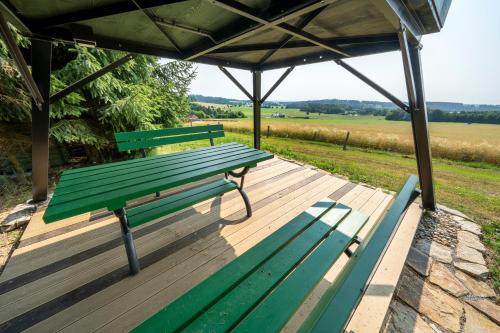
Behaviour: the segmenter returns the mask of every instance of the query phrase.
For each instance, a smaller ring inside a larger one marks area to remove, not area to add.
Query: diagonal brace
[[[346,63],[339,59],[334,61],[341,66],[354,75],[374,89],[380,93],[403,110],[409,113],[409,107],[395,96],[370,79]]]
[[[274,91],[282,82],[293,70],[296,67],[294,66],[290,67],[280,76],[280,77],[275,83],[263,97],[262,97],[260,102],[262,103],[266,102],[265,101]]]
[[[10,30],[8,26],[7,22],[0,11],[0,31],[7,48],[9,51],[25,83],[37,106],[41,110],[44,100],[39,89],[32,76],[25,60]]]
[[[66,96],[76,90],[81,88],[92,81],[104,75],[122,65],[131,60],[137,56],[136,54],[128,54],[114,62],[107,65],[95,72],[87,76],[67,87],[61,90],[54,94],[50,98],[50,102],[53,103]]]
[[[227,69],[222,66],[218,66],[221,71],[240,89],[249,99],[253,101],[254,99],[254,97],[247,91]]]

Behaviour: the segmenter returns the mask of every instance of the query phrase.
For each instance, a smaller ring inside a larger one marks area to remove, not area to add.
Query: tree
[[[89,152],[106,149],[113,140],[113,132],[150,129],[176,126],[190,110],[188,94],[189,85],[197,74],[190,63],[178,62],[160,63],[159,58],[148,56],[138,56],[123,65],[93,81],[52,104],[50,112],[50,138],[55,142],[67,144],[82,144],[88,147]],[[0,42],[0,147],[10,151],[17,151],[20,145],[25,145],[30,142],[29,134],[31,116],[31,98],[25,88],[18,71],[9,56],[5,46]],[[52,94],[64,88],[124,56],[123,52],[92,48],[54,44],[53,70],[51,80]],[[30,41],[11,28],[17,38],[18,44],[29,55]],[[10,134],[14,128],[23,128],[24,140],[11,140]],[[13,159],[11,153],[7,159]],[[17,161],[10,161],[15,165]]]

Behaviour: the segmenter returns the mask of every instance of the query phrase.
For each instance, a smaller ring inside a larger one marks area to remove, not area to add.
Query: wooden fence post
[[[343,146],[343,150],[346,150],[346,146],[349,138],[350,132],[348,131],[346,135],[346,136]]]
[[[270,134],[270,125],[268,125],[267,128],[267,133],[266,137],[269,138]]]

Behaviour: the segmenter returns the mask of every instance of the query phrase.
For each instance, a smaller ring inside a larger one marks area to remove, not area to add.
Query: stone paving
[[[484,257],[486,249],[481,241],[481,227],[461,213],[441,207],[437,212],[425,213],[418,228],[399,281],[397,289],[387,314],[382,332],[391,333],[427,332],[432,333],[500,333],[500,306],[497,305],[498,297],[492,287]]]

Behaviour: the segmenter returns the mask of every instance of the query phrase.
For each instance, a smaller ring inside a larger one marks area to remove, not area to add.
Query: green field
[[[417,173],[415,157],[411,154],[404,154],[379,150],[350,147],[345,152],[341,146],[327,143],[303,140],[271,137],[262,137],[262,149],[272,152],[280,156],[310,164],[327,171],[347,177],[354,182],[362,182],[378,187],[394,191],[398,191],[408,176]],[[470,216],[483,226],[486,242],[493,251],[488,257],[490,269],[494,272],[497,287],[500,287],[500,274],[498,261],[500,248],[498,237],[500,226],[500,166],[478,162],[465,162],[434,158],[433,167],[437,201],[449,207],[457,209]],[[252,136],[248,134],[236,133],[228,133],[225,138],[217,139],[217,143],[236,142],[252,145]],[[205,145],[205,141],[185,144],[162,148],[161,153],[192,148]]]
[[[272,136],[305,139],[339,144],[343,142],[347,132],[350,131],[349,144],[353,146],[394,151],[410,154],[413,152],[413,140],[410,122],[388,121],[379,116],[360,116],[313,114],[309,114],[310,119],[288,118],[270,118],[273,112],[284,113],[288,116],[295,116],[306,117],[305,113],[297,109],[264,109],[262,111],[262,135],[267,135],[268,125]],[[440,123],[434,122],[429,125],[433,156],[462,161],[482,161],[500,165],[500,126],[491,124]],[[252,132],[252,111],[250,107],[231,107],[236,111],[241,111],[246,114],[248,118],[223,122],[228,130],[248,133]]]

